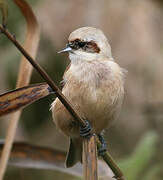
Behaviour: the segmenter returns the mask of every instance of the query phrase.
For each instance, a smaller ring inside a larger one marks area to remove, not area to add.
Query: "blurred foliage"
[[[127,179],[131,180],[144,179],[142,180],[149,179],[154,179],[156,180],[158,176],[158,172],[159,172],[161,168],[161,164],[159,168],[158,163],[156,166],[155,164],[150,167],[148,167],[155,155],[157,151],[157,145],[158,137],[156,133],[154,132],[148,132],[148,133],[144,135],[144,136],[138,144],[133,153],[128,157],[127,157],[119,162],[120,167],[124,173]],[[149,170],[145,173],[144,173],[147,168]]]

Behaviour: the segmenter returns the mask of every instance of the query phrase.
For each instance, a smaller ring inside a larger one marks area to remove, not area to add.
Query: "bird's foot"
[[[101,156],[102,156],[106,153],[107,149],[107,144],[102,134],[98,134],[98,137],[101,143],[101,147],[99,148],[98,149],[98,155]]]
[[[93,133],[92,132],[92,128],[89,122],[90,121],[85,120],[86,124],[85,126],[80,126],[80,136],[84,138],[88,138],[88,140],[91,136],[92,138]]]

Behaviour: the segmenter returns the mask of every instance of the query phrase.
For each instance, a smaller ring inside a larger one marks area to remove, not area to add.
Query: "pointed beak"
[[[72,48],[71,47],[67,45],[67,47],[57,53],[71,52],[72,50]]]

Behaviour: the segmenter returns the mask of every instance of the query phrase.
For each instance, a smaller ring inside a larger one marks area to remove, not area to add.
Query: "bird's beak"
[[[66,48],[65,48],[62,50],[57,53],[70,52],[72,51],[72,48],[68,45],[67,44]]]

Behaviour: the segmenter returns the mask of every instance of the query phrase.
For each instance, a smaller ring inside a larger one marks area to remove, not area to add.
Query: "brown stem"
[[[93,136],[89,139],[84,139],[83,142],[83,163],[84,179],[87,180],[98,180],[97,165],[97,151],[96,140],[95,136]]]
[[[13,42],[18,49],[27,59],[39,73],[43,78],[49,85],[52,89],[53,90],[55,91],[56,95],[64,105],[73,117],[79,121],[82,125],[86,125],[85,121],[78,115],[66,98],[62,93],[60,90],[51,79],[41,66],[35,61],[34,60],[25,50],[13,36],[5,29],[0,25],[0,31],[7,36],[7,38]],[[113,160],[108,151],[103,157],[104,160],[107,164],[112,170],[115,175],[115,178],[119,180],[126,180],[121,171]],[[100,147],[101,145],[101,144],[98,139],[99,138],[95,138],[97,139],[97,146]]]

